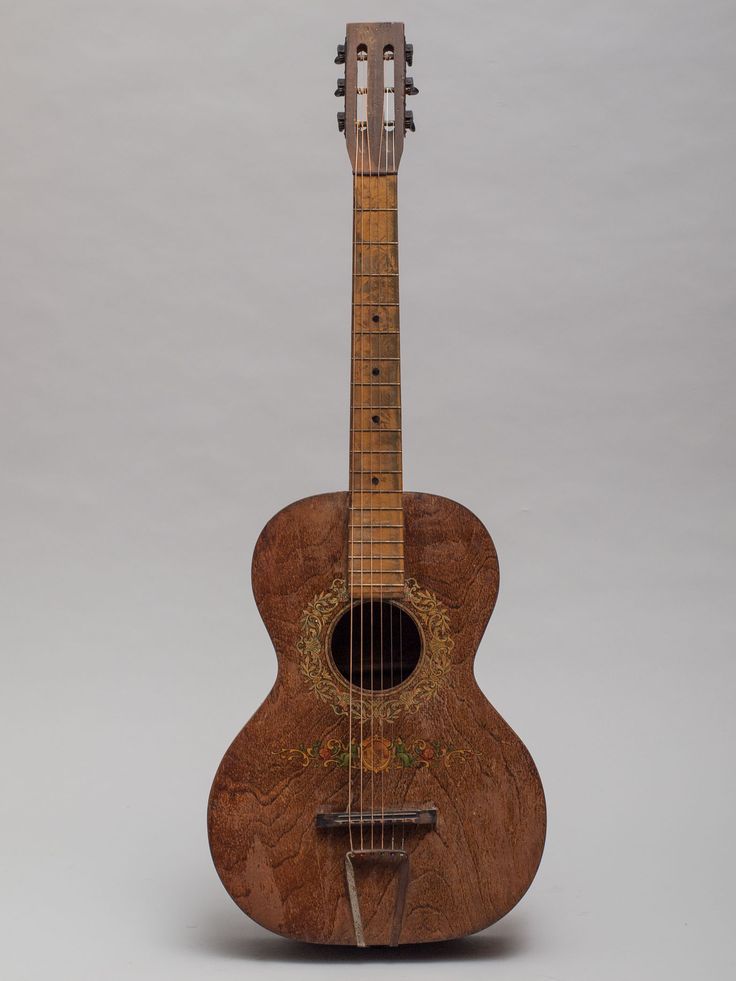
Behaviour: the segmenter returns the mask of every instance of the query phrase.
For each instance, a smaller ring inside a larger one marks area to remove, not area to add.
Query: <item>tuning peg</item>
[[[339,132],[345,132],[345,125],[346,115],[344,111],[337,111],[337,123]]]
[[[344,97],[346,93],[345,84],[346,86],[346,81],[344,77],[342,77],[337,79],[337,87],[334,93],[335,97]]]
[[[407,66],[412,66],[413,62],[413,44],[408,44],[408,42],[405,46],[405,58]]]
[[[416,128],[414,121],[413,115],[413,111],[409,110],[405,110],[405,119],[404,121],[405,131],[408,130],[415,132]]]
[[[406,96],[411,96],[415,95],[419,93],[419,89],[414,85],[414,81],[412,77],[407,76],[405,80],[406,92]]]
[[[337,44],[337,54],[335,58],[335,64],[345,64],[345,44]]]

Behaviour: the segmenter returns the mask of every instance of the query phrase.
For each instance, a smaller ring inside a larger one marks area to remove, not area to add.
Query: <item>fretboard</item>
[[[353,597],[386,597],[402,595],[404,580],[404,529],[402,499],[402,469],[397,208],[397,175],[355,177],[353,232],[352,382],[351,393],[349,565],[350,592]]]

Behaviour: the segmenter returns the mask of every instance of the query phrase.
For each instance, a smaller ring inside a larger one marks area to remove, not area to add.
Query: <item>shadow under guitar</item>
[[[203,911],[196,928],[186,932],[186,946],[202,954],[229,959],[283,963],[352,963],[448,961],[501,960],[516,956],[529,947],[523,914],[517,913],[510,921],[504,921],[477,934],[456,940],[404,945],[397,947],[373,947],[363,948],[302,943],[281,938],[244,919],[227,923],[220,907],[216,912],[212,910]]]

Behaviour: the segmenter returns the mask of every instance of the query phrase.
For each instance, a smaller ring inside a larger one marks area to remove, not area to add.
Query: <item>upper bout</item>
[[[499,567],[494,543],[482,522],[464,506],[447,498],[425,493],[407,492],[403,494],[405,554],[405,576],[436,595],[450,611],[456,611],[468,634],[471,645],[477,645],[494,606],[499,586]],[[260,611],[266,621],[298,619],[310,598],[330,588],[335,579],[347,580],[348,560],[349,492],[338,492],[309,497],[290,504],[270,519],[258,539],[253,556],[252,577],[254,594]]]

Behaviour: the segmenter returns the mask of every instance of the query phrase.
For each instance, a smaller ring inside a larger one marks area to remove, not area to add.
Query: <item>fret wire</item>
[[[380,558],[382,561],[389,562],[393,565],[397,565],[403,568],[404,562],[403,554],[396,554],[387,556],[385,555],[378,556],[374,551],[374,558]],[[389,573],[395,570],[393,569],[378,570]],[[374,545],[379,543],[368,543]]]
[[[380,524],[374,523],[369,525],[357,524],[353,524],[352,527],[357,528],[403,528],[403,523],[397,524]]]
[[[380,557],[382,560],[393,563],[403,563],[404,559],[403,556],[403,552],[400,548],[399,550],[394,550],[393,554],[387,555],[379,555],[374,552],[374,557]],[[363,545],[361,550],[355,549],[353,551],[361,551],[365,552],[376,545],[384,544],[379,542],[368,542]]]
[[[392,512],[403,513],[403,505],[389,506],[371,506],[369,503],[361,507],[350,507],[350,510],[356,512]],[[361,488],[356,488],[354,487],[350,489],[356,494],[361,493]],[[403,493],[400,489],[395,492],[398,493]],[[369,493],[367,490],[362,493]]]
[[[375,570],[374,575],[395,575],[398,577],[404,575],[404,569],[403,568],[379,569]],[[386,585],[370,579],[367,573],[359,580],[365,587],[372,586],[377,586]],[[357,583],[361,574],[356,572],[354,581]],[[399,585],[397,582],[395,585]]]
[[[402,542],[396,550],[395,548],[392,555],[380,557],[393,563],[404,563],[404,543]],[[370,551],[371,547],[382,544],[381,542],[365,542],[362,547],[362,554],[365,555]],[[361,550],[357,549],[351,549],[351,552],[357,552]],[[377,556],[375,550],[373,553],[376,558]],[[385,570],[389,572],[394,570]]]
[[[397,571],[402,571],[404,566],[404,562],[403,558],[393,556],[389,557],[383,556],[378,556],[374,554],[371,558],[377,559],[383,562],[390,562],[398,567],[396,568],[387,569],[385,568],[378,570],[380,573],[389,573]],[[364,556],[358,556],[361,558]]]
[[[404,545],[404,538],[380,538],[376,539],[372,538],[355,538],[352,542],[353,545]],[[355,525],[356,529],[359,525]]]

